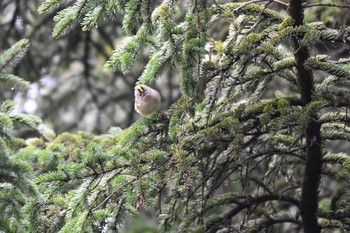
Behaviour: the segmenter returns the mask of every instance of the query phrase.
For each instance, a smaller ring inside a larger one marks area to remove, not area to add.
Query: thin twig
[[[284,6],[289,6],[289,4],[282,1],[276,0],[272,0],[272,2],[280,4]]]
[[[303,8],[315,7],[324,6],[332,7],[345,8],[350,8],[350,5],[333,4],[331,4],[333,3],[314,3],[310,4],[305,4],[304,3]]]
[[[269,4],[272,3],[272,2],[280,4],[284,6],[288,6],[288,4],[278,0],[252,0],[243,4],[237,8],[232,11],[234,12],[240,10],[240,9],[245,7],[251,4],[258,3],[258,2],[262,2],[269,1],[268,5]]]
[[[238,7],[233,10],[233,12],[236,12],[241,9],[251,4],[252,4],[260,2],[264,2],[266,0],[252,0],[250,1],[245,3]]]
[[[124,184],[114,191],[103,200],[99,205],[94,208],[91,209],[92,212],[97,210],[98,209],[102,206],[109,201],[109,199],[113,197],[113,196],[119,192],[121,192],[124,187],[130,184],[136,180],[136,178],[134,178],[130,180]]]

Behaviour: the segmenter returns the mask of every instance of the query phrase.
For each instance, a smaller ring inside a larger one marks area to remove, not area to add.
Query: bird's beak
[[[144,91],[144,90],[141,86],[137,86],[136,89],[140,91],[139,92],[143,93]]]

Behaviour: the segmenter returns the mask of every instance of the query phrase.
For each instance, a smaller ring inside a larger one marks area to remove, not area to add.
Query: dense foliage
[[[37,189],[30,180],[31,178],[32,167],[26,162],[13,155],[23,144],[23,140],[14,135],[15,129],[34,129],[42,122],[36,117],[23,114],[13,113],[14,106],[13,102],[9,100],[1,101],[0,110],[0,158],[1,162],[0,167],[0,229],[6,232],[11,232],[22,225],[21,219],[26,218],[21,210],[26,203],[28,196],[36,197],[38,194]],[[12,45],[12,47],[0,54],[0,81],[1,85],[7,86],[13,90],[18,90],[28,87],[28,82],[15,75],[11,74],[12,70],[25,54],[29,45],[29,41],[24,39]]]
[[[56,39],[65,36],[79,24],[86,31],[115,19],[118,14],[123,14],[122,30],[130,36],[113,53],[103,67],[106,72],[120,71],[127,75],[144,52],[150,52],[150,57],[137,83],[153,85],[158,77],[169,69],[176,69],[180,74],[180,96],[167,113],[158,113],[142,118],[124,130],[113,126],[107,134],[97,136],[86,132],[64,133],[49,141],[38,138],[17,142],[14,137],[1,133],[1,143],[10,148],[1,155],[11,161],[20,161],[1,177],[0,203],[7,206],[0,227],[6,231],[49,232],[262,232],[319,232],[350,231],[349,187],[350,161],[348,152],[333,148],[339,142],[348,145],[350,138],[348,110],[350,99],[348,84],[350,77],[349,56],[337,59],[312,48],[319,43],[328,43],[347,48],[350,42],[350,26],[332,28],[321,22],[309,22],[304,19],[304,9],[323,6],[350,8],[340,4],[305,4],[301,0],[279,1],[249,1],[235,2],[195,0],[188,1],[112,0],[81,0],[73,1],[45,0],[38,10],[42,13],[52,12],[59,7],[52,34]],[[0,115],[1,132],[5,132],[7,118],[33,127],[40,122],[33,118],[13,118],[3,103],[5,115]],[[1,56],[0,68],[17,48],[21,44],[17,44]],[[16,178],[15,182],[7,181],[4,177],[11,172]],[[6,75],[7,80],[21,80],[17,77]]]

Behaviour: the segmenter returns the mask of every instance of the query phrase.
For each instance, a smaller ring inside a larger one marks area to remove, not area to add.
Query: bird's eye
[[[143,94],[139,93],[139,96],[142,97],[142,95]]]

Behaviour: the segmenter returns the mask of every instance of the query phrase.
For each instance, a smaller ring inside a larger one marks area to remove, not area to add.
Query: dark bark
[[[318,190],[320,178],[322,157],[321,142],[320,125],[317,120],[317,116],[315,115],[310,119],[305,131],[306,142],[307,144],[306,162],[302,190],[302,194],[300,207],[304,232],[307,233],[320,233],[320,227],[317,220],[318,196]],[[314,79],[312,71],[305,69],[304,64],[310,55],[307,47],[301,45],[300,42],[304,35],[299,35],[292,38],[293,45],[295,50],[294,54],[296,62],[296,66],[298,75],[298,84],[300,89],[301,101],[304,106],[308,104],[312,101],[312,97],[314,86]],[[302,0],[290,0],[290,14],[294,21],[294,25],[297,26],[303,25],[304,17],[303,13]]]
[[[242,211],[261,204],[273,201],[281,201],[297,206],[301,204],[295,199],[291,197],[280,195],[274,194],[270,194],[272,195],[266,195],[254,197],[248,196],[246,200],[242,201],[238,201],[235,203],[237,206],[226,213],[220,219],[219,218],[215,224],[214,222],[210,225],[206,227],[208,228],[204,231],[208,233],[216,232],[222,226],[224,222],[229,221],[235,216]],[[291,222],[289,221],[284,221],[287,222]],[[296,220],[295,223],[297,222]]]

